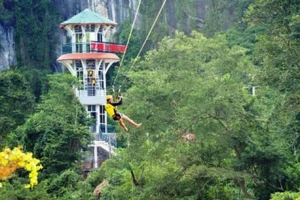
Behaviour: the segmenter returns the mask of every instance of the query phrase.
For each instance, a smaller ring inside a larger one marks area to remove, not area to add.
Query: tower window
[[[81,33],[82,31],[81,26],[77,25],[76,24],[74,28],[76,33]]]
[[[89,112],[94,111],[96,111],[96,105],[88,105],[88,110]]]
[[[86,30],[84,31],[89,32],[94,32],[95,30],[95,25],[93,24],[87,24],[86,26]]]

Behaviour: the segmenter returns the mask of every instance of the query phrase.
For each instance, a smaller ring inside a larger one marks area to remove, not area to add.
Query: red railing
[[[96,42],[91,42],[90,45],[90,50],[93,52],[107,52],[120,53],[124,53],[126,50],[126,45],[119,44],[115,43]]]

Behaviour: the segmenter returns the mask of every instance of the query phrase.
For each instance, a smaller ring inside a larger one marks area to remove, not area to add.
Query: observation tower
[[[89,128],[94,134],[94,141],[89,146],[94,148],[94,168],[98,168],[98,147],[108,151],[110,155],[113,147],[116,146],[115,142],[115,130],[107,127],[107,116],[104,107],[106,103],[106,74],[111,66],[121,59],[115,53],[124,53],[126,49],[125,45],[114,43],[112,43],[113,31],[117,24],[99,14],[87,9],[65,21],[60,24],[60,28],[64,29],[67,33],[65,38],[65,42],[62,46],[62,55],[56,60],[68,69],[72,76],[76,77],[80,85],[75,88],[76,94],[82,105],[84,105],[89,115],[95,119],[95,124]]]

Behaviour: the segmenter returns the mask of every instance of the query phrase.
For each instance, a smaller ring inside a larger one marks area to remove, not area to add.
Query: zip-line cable
[[[125,50],[123,55],[122,56],[121,62],[120,63],[120,67],[118,68],[121,68],[123,63],[124,58],[127,51],[128,46],[131,38],[134,27],[136,21],[140,6],[141,2],[141,0],[139,0],[139,1],[136,11],[133,22],[131,28],[127,41]],[[116,76],[117,78],[118,74],[118,72]]]
[[[159,16],[160,16],[161,12],[162,11],[167,0],[164,0],[163,4],[162,4],[160,9],[153,23],[151,28],[150,29],[146,38],[144,41],[143,45],[142,46],[139,51],[139,52],[134,60],[134,61],[127,73],[131,70],[136,62],[137,59],[142,51],[142,50],[144,47],[150,35],[151,34],[154,27],[157,21]],[[125,79],[125,77],[121,83],[121,85],[122,85]],[[123,61],[124,56],[123,54],[122,61]],[[116,80],[118,73],[117,74],[115,80]],[[127,45],[126,50],[128,47]],[[121,65],[120,66],[121,68]]]
[[[148,33],[148,34],[142,46],[143,47],[141,47],[139,52],[134,60],[136,61],[136,60],[139,56],[147,41],[157,21],[159,16],[160,16],[160,14],[162,10],[163,9],[166,2],[166,0],[164,0],[164,1],[155,19],[149,32]],[[134,62],[132,66],[136,63]]]

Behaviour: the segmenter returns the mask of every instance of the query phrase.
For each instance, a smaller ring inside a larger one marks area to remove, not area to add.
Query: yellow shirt
[[[122,98],[117,102],[108,103],[105,105],[105,109],[109,116],[113,117],[117,112],[117,105],[121,105],[122,103]]]
[[[109,116],[112,117],[115,115],[115,108],[112,104],[108,103],[105,105],[105,109]]]

